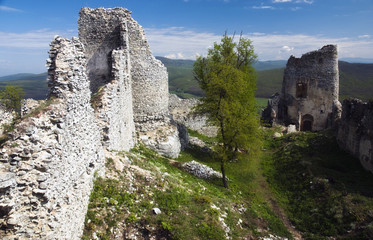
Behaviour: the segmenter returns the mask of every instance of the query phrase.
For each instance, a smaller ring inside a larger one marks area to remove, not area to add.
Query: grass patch
[[[291,221],[304,235],[308,239],[326,239],[330,237],[336,237],[342,239],[371,239],[373,235],[373,229],[368,226],[373,220],[373,195],[372,188],[373,176],[362,168],[359,161],[339,149],[334,136],[330,132],[316,133],[304,133],[292,134],[276,139],[267,138],[266,152],[263,157],[263,168],[267,179],[281,204],[286,210]]]
[[[196,137],[203,141],[207,144],[211,146],[212,145],[217,142],[217,138],[215,137],[209,137],[202,134],[197,131],[193,130],[189,128],[187,128],[189,136]]]
[[[280,236],[290,236],[286,229],[270,208],[264,199],[258,196],[253,190],[257,184],[251,183],[255,177],[256,166],[240,162],[235,163],[229,169],[229,176],[232,188],[228,190],[223,187],[221,181],[212,181],[200,179],[179,169],[174,163],[140,144],[129,153],[118,153],[127,156],[133,164],[147,172],[146,176],[138,175],[128,172],[124,172],[116,180],[97,178],[94,189],[91,195],[89,207],[87,214],[83,239],[90,239],[94,233],[102,239],[113,239],[115,231],[131,232],[131,229],[137,229],[143,238],[152,237],[170,239],[225,239],[229,237],[233,239],[240,239],[250,236],[265,236],[270,233]],[[206,153],[201,152],[197,149],[189,149],[180,155],[177,161],[181,162],[196,160],[216,168],[214,160]],[[161,210],[161,214],[154,214],[152,210],[155,206]],[[107,160],[107,170],[113,161]],[[131,185],[128,180],[128,175],[132,175]],[[244,173],[237,169],[242,169],[246,166]]]

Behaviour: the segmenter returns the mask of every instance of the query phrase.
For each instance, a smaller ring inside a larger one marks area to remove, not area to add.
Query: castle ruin
[[[0,239],[77,239],[81,237],[90,194],[95,176],[104,176],[105,151],[129,151],[138,140],[167,157],[177,157],[181,147],[178,128],[169,120],[168,101],[168,76],[165,66],[153,57],[143,29],[131,16],[131,12],[123,8],[105,9],[101,8],[97,9],[82,8],[80,12],[79,27],[79,38],[67,39],[57,36],[50,44],[49,59],[47,60],[49,93],[43,108],[33,112],[18,123],[0,152]]]
[[[292,124],[296,125],[297,129],[303,131],[316,131],[325,129],[332,126],[335,115],[340,107],[338,99],[339,85],[338,59],[337,52],[337,46],[333,45],[328,45],[321,48],[320,50],[307,53],[298,58],[291,56],[288,60],[284,74],[281,94],[274,95],[270,100],[268,107],[264,112],[263,118],[269,120],[283,123],[286,125]]]
[[[296,58],[292,55],[288,60],[284,74],[281,94],[276,93],[269,99],[267,108],[263,110],[262,116],[262,120],[274,124],[278,123],[287,125],[294,124],[299,131],[318,131],[333,127],[337,130],[337,142],[341,148],[360,160],[363,167],[373,173],[373,107],[372,102],[367,103],[356,99],[344,100],[342,105],[338,100],[339,88],[339,76],[337,50],[336,45],[326,45],[319,50],[304,54],[301,58]]]

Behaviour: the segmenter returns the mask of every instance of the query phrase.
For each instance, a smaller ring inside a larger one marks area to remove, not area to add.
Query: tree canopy
[[[205,94],[200,103],[196,108],[196,112],[207,116],[210,123],[218,127],[218,139],[219,143],[215,149],[221,162],[221,169],[223,177],[223,183],[226,188],[228,187],[226,180],[224,164],[236,158],[238,151],[249,153],[253,153],[257,150],[260,141],[259,132],[259,119],[255,97],[256,83],[256,75],[252,64],[257,60],[251,40],[240,37],[238,42],[234,42],[234,37],[230,37],[225,34],[219,44],[215,42],[213,48],[209,49],[207,57],[198,57],[194,65],[194,71],[195,77]]]
[[[21,110],[21,108],[22,100],[25,94],[22,88],[15,86],[7,85],[4,90],[0,90],[0,103],[4,106],[7,111],[14,111],[19,114]]]

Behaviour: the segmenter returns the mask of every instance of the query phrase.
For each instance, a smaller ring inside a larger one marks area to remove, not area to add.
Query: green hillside
[[[45,99],[46,97],[48,87],[47,84],[47,73],[43,73],[39,74],[19,74],[2,77],[0,79],[0,89],[4,89],[6,85],[12,85],[22,87],[25,92],[25,98],[32,98],[38,100]]]
[[[274,69],[259,71],[257,71],[257,89],[256,96],[258,97],[267,98],[274,94],[274,93],[279,92],[281,91],[283,76],[283,74],[284,68],[276,68],[278,69]]]
[[[373,97],[373,64],[351,63],[341,61],[339,62],[340,78],[340,97],[343,99],[349,97],[354,97],[365,100],[372,99]]]
[[[373,98],[373,64],[351,63],[339,61],[340,79],[340,98],[354,97],[366,100]],[[204,95],[193,75],[193,65],[194,61],[190,60],[174,60],[157,56],[157,59],[161,60],[167,68],[169,76],[169,91],[178,95],[184,98],[199,97]],[[281,91],[284,67],[284,61],[266,61],[256,63],[255,66],[257,70],[257,91],[256,96],[259,98],[267,98],[277,92]],[[8,85],[14,85],[22,87],[25,90],[27,98],[44,99],[47,92],[47,73],[37,74],[21,74],[0,77],[0,89]]]

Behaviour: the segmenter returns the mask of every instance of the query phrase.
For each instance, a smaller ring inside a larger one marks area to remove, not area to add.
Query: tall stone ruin
[[[341,105],[338,100],[339,88],[339,79],[337,45],[328,45],[323,47],[319,50],[307,53],[298,58],[291,56],[287,63],[283,79],[282,90],[280,95],[275,95],[270,99],[268,108],[264,112],[264,118],[272,121],[284,123],[285,125],[294,124],[298,130],[307,131],[316,131],[325,129],[331,127],[335,119],[339,117]]]
[[[139,140],[165,156],[176,157],[181,149],[178,128],[170,122],[168,108],[168,78],[166,69],[161,62],[153,57],[141,26],[131,18],[131,12],[123,8],[105,9],[101,8],[97,9],[81,8],[79,23],[79,38],[67,39],[57,36],[50,45],[49,58],[47,62],[49,91],[47,104],[17,124],[9,140],[0,151],[0,239],[80,239],[84,225],[84,220],[95,175],[104,176],[105,150],[128,151]]]
[[[100,140],[100,130],[96,122],[93,109],[90,103],[91,96],[89,88],[89,82],[85,71],[86,59],[83,46],[77,38],[69,40],[57,36],[51,43],[49,64],[49,99],[50,105],[34,113],[15,126],[15,130],[2,148],[0,154],[0,239],[79,239],[83,230],[85,216],[95,173],[100,175],[104,175],[104,149]]]
[[[143,29],[131,16],[131,12],[124,8],[105,9],[101,8],[97,9],[81,8],[79,22],[79,38],[85,47],[85,51],[87,58],[87,69],[92,93],[98,95],[100,105],[97,109],[97,115],[102,126],[104,141],[109,149],[120,150],[127,150],[132,147],[135,141],[136,130],[145,144],[168,156],[175,157],[180,150],[180,143],[176,126],[170,124],[168,108],[168,75],[165,66],[152,55]],[[163,132],[162,136],[153,133],[162,128],[158,133]]]
[[[341,119],[338,124],[337,135],[337,140],[340,147],[355,157],[359,159],[363,167],[373,173],[373,102],[364,102],[360,100],[356,99],[347,99],[342,102],[343,109]]]

